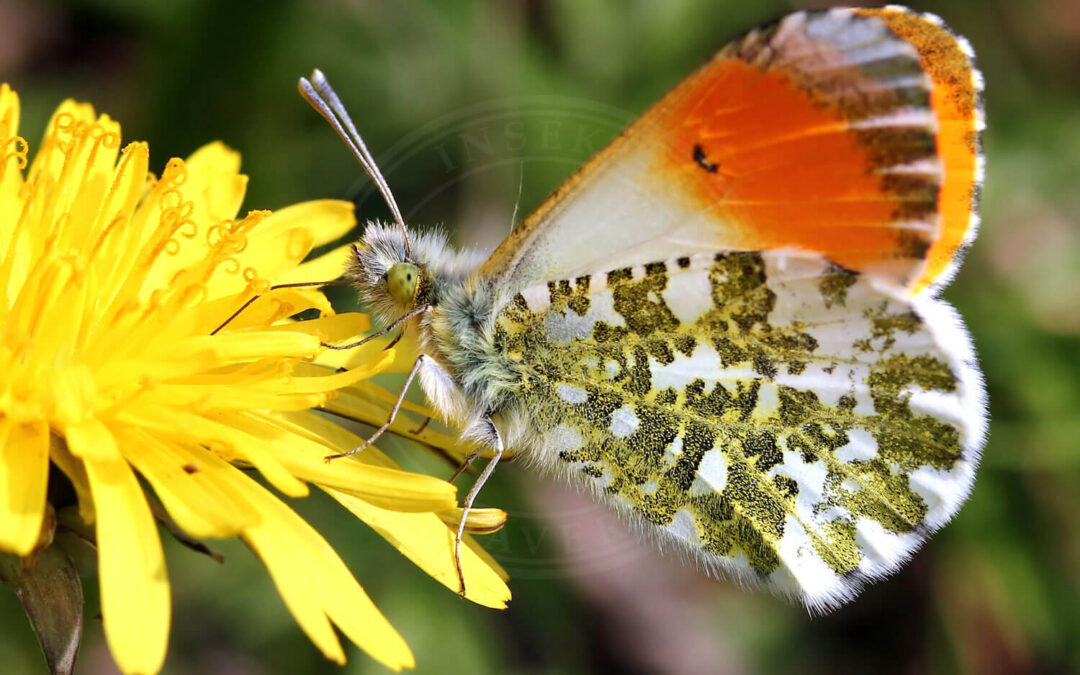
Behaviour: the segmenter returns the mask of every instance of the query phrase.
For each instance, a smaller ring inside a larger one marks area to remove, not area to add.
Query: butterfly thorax
[[[522,431],[516,421],[520,414],[520,396],[522,384],[525,380],[521,363],[506,352],[499,343],[496,333],[496,320],[505,301],[488,280],[474,277],[463,282],[446,286],[442,291],[439,304],[430,312],[430,320],[420,324],[419,332],[424,350],[449,377],[453,383],[438,382],[434,372],[424,374],[422,381],[429,400],[469,435],[479,440],[489,439],[492,423],[498,428],[507,447],[515,447]]]

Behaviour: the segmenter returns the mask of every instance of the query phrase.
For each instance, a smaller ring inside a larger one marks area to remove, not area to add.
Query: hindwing
[[[769,251],[696,255],[530,287],[515,296],[496,317],[495,346],[519,378],[517,389],[534,438],[530,452],[545,466],[586,485],[662,539],[678,543],[711,569],[766,583],[819,609],[851,598],[865,579],[888,573],[954,514],[969,490],[985,428],[982,386],[967,337],[949,307],[928,297],[911,298],[893,288],[820,258]]]

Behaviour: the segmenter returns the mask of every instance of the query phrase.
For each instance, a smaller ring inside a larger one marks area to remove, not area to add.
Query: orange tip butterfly
[[[407,228],[387,184],[340,102],[320,72],[301,80],[301,90],[343,137],[389,203],[395,223],[369,222],[345,274],[387,328],[415,331],[421,351],[407,383],[417,376],[430,403],[446,419],[493,453],[465,502],[465,511],[506,450],[591,492],[665,547],[681,550],[710,572],[758,584],[822,611],[852,599],[865,583],[894,571],[957,512],[970,490],[986,430],[984,385],[969,338],[955,310],[936,297],[976,234],[976,204],[983,173],[981,83],[970,46],[934,16],[890,7],[798,12],[738,38],[675,88],[565,183],[490,255],[451,250],[442,236]]]

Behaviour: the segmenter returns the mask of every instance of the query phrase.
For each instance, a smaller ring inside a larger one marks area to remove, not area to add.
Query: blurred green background
[[[472,606],[436,584],[342,510],[316,496],[296,504],[337,549],[416,653],[418,673],[749,673],[922,672],[1035,673],[1080,672],[1080,188],[1080,4],[1075,0],[952,0],[914,4],[939,15],[974,44],[987,84],[987,167],[982,230],[955,282],[943,294],[965,317],[985,369],[991,404],[990,439],[972,497],[959,516],[898,574],[829,616],[810,618],[802,608],[699,576],[691,567],[641,546],[611,516],[574,491],[543,481],[513,463],[499,469],[480,501],[510,510],[512,524],[486,542],[512,575],[513,603],[505,613]],[[387,216],[359,169],[325,123],[295,94],[296,77],[320,66],[341,92],[413,225],[444,225],[460,245],[493,246],[508,232],[517,202],[519,219],[623,126],[723,44],[752,26],[814,3],[736,0],[423,2],[398,0],[234,3],[217,0],[83,0],[68,2],[0,2],[0,77],[18,90],[24,109],[22,131],[35,149],[48,115],[63,97],[85,100],[122,122],[125,140],[148,140],[154,169],[217,138],[240,150],[250,182],[246,208],[276,208],[315,197],[355,198],[361,218]],[[342,671],[325,661],[294,624],[260,563],[236,542],[211,542],[227,559],[224,566],[167,542],[175,611],[166,673],[378,673],[383,669],[353,647]],[[0,589],[0,672],[42,672],[43,662],[13,593]],[[96,580],[86,583],[90,615],[77,673],[115,673],[96,614]],[[415,448],[392,441],[384,445],[407,466],[446,475],[448,469]]]

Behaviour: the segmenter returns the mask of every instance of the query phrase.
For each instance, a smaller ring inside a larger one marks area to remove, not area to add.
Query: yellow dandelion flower
[[[159,179],[148,173],[149,151],[143,142],[121,148],[119,124],[86,105],[67,101],[55,112],[30,167],[27,143],[18,135],[19,107],[17,95],[6,85],[0,86],[0,550],[29,557],[52,539],[46,503],[50,464],[67,476],[77,493],[79,515],[96,533],[104,631],[111,651],[124,673],[154,673],[164,663],[170,618],[169,585],[159,535],[144,483],[180,528],[195,538],[241,537],[265,564],[290,611],[318,648],[332,661],[345,661],[334,627],[393,670],[414,665],[406,643],[373,604],[328,542],[252,475],[288,497],[304,497],[311,483],[325,490],[445,585],[457,588],[448,520],[457,511],[456,490],[443,480],[404,471],[373,448],[354,458],[326,463],[323,456],[357,447],[360,439],[310,410],[393,363],[393,350],[367,358],[340,372],[317,365],[324,340],[342,340],[368,328],[364,314],[333,314],[322,293],[297,287],[268,291],[271,284],[336,277],[344,250],[304,263],[310,250],[340,237],[355,225],[350,203],[318,201],[237,217],[247,184],[236,153],[217,143],[204,147],[185,161],[171,159]],[[471,541],[463,561],[471,600],[498,608],[508,600],[505,574]],[[215,331],[236,308],[259,293],[263,294],[226,328]],[[287,318],[307,309],[320,310],[322,318],[296,322]]]

